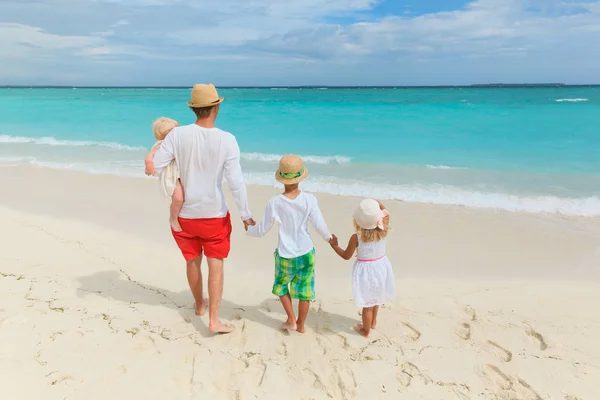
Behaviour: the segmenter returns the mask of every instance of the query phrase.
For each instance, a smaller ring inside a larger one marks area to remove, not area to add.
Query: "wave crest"
[[[316,164],[345,164],[351,162],[351,158],[344,156],[337,155],[329,156],[318,156],[312,155],[302,156],[303,161]],[[250,153],[242,153],[241,158],[248,161],[271,162],[277,162],[281,159],[282,155],[274,154],[267,154],[255,152]]]
[[[573,103],[581,102],[585,102],[590,101],[586,98],[566,98],[562,99],[558,99],[554,101],[559,102],[575,102]]]
[[[69,146],[78,147],[89,146],[110,148],[120,150],[134,151],[147,150],[143,147],[130,146],[114,142],[89,141],[67,140],[63,140],[50,137],[43,137],[39,138],[18,136],[0,135],[0,143],[20,143],[24,144],[28,143],[40,145],[57,146]]]

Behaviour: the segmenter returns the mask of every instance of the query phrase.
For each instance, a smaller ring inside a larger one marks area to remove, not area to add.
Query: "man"
[[[214,333],[230,333],[233,329],[232,325],[222,323],[219,318],[219,311],[223,288],[223,266],[230,250],[231,220],[222,189],[223,177],[227,181],[242,217],[245,226],[255,224],[248,206],[247,193],[241,170],[239,146],[234,136],[215,127],[215,123],[223,97],[219,96],[214,85],[199,84],[194,86],[188,105],[196,115],[196,123],[175,128],[167,135],[153,159],[155,168],[157,174],[175,158],[178,167],[185,198],[179,217],[182,232],[171,232],[187,263],[187,276],[190,288],[195,300],[195,311],[197,315],[204,315],[206,308],[203,292],[201,265],[203,252],[207,259],[209,270],[208,288],[209,294],[209,330]]]

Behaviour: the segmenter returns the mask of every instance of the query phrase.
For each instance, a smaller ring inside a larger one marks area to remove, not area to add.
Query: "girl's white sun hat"
[[[373,199],[366,199],[361,201],[354,213],[354,218],[357,224],[360,228],[369,230],[377,228],[384,229],[383,218],[389,215],[389,212],[380,208],[379,202]]]

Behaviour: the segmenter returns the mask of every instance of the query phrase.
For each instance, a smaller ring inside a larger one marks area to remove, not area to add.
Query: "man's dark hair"
[[[209,117],[214,107],[215,106],[209,106],[207,107],[200,107],[202,108],[191,107],[191,109],[195,114],[198,119],[203,119]]]

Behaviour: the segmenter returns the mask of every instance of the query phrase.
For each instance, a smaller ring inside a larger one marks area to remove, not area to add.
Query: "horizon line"
[[[553,83],[490,83],[486,84],[445,85],[357,85],[353,86],[345,85],[291,85],[287,86],[279,85],[272,86],[260,85],[239,86],[235,85],[229,85],[217,86],[221,89],[321,89],[404,89],[445,88],[525,88],[529,87],[536,88],[565,87],[599,87],[600,83],[575,84]],[[120,89],[191,89],[191,86],[147,86],[143,85],[113,86],[91,85],[0,85],[0,89],[19,89],[23,88],[28,89]]]

